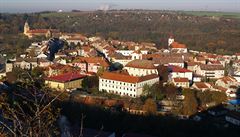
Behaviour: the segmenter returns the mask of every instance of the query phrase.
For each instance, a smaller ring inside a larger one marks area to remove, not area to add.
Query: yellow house
[[[76,73],[70,72],[72,73],[67,73],[55,76],[52,76],[45,79],[45,84],[49,86],[51,88],[57,89],[59,90],[63,90],[77,88],[81,88],[82,80],[87,76],[83,75],[79,74],[80,73]]]

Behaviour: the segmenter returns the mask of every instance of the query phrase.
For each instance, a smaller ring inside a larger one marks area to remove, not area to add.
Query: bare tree
[[[12,136],[17,137],[17,136],[24,137],[24,136],[29,137],[46,137],[60,134],[57,131],[55,124],[57,119],[59,115],[60,110],[52,105],[54,101],[55,101],[61,96],[63,92],[60,93],[53,97],[49,96],[50,90],[43,86],[40,88],[35,86],[35,80],[28,72],[23,75],[28,75],[29,77],[20,83],[15,85],[11,91],[7,91],[8,96],[2,99],[0,103],[1,103],[3,119],[0,123],[1,127],[3,127],[4,131]]]

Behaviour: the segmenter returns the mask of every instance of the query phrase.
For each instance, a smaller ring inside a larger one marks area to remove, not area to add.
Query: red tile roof
[[[116,73],[112,72],[104,72],[100,77],[104,79],[108,79],[112,80],[125,82],[130,83],[137,83],[148,80],[156,78],[160,77],[159,76],[155,74],[144,76],[140,77],[132,76],[125,74]]]
[[[196,82],[195,84],[197,88],[202,89],[210,88],[205,84],[207,83],[204,82]]]
[[[188,78],[174,78],[173,81],[176,82],[189,82]]]
[[[222,80],[225,84],[227,84],[231,82],[237,82],[237,81],[234,77],[230,76],[226,76],[221,78],[218,80]]]
[[[69,72],[71,73],[67,73],[59,75],[46,78],[46,80],[50,81],[54,81],[63,83],[75,80],[81,79],[87,76],[83,75],[82,75],[78,73]]]
[[[171,44],[171,48],[186,48],[186,45],[184,44],[180,44],[176,42],[174,42]]]
[[[171,65],[171,66],[168,67],[172,70],[172,72],[184,73],[189,72],[193,72],[185,68],[183,68],[176,66]]]

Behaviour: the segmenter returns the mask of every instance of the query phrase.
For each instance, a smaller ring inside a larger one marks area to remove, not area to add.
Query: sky
[[[193,10],[200,11],[219,11],[236,12],[240,12],[240,0],[0,0],[0,12],[7,12],[14,13],[47,11],[58,11],[56,10],[70,11],[74,9],[79,10],[87,11],[91,10],[104,9],[141,9],[164,10],[185,10],[189,11]]]

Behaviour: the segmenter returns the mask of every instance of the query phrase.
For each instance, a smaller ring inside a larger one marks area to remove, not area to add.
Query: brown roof
[[[169,65],[169,69],[173,72],[178,72],[180,73],[193,72],[189,70],[188,69],[179,67],[180,66],[175,66],[171,65],[170,67]]]
[[[237,82],[237,81],[234,77],[230,76],[226,76],[221,78],[218,80],[222,80],[225,84],[228,84],[228,82]]]
[[[188,78],[174,78],[173,81],[176,82],[189,82]]]
[[[93,63],[98,64],[105,67],[111,66],[109,64],[104,58],[100,57],[77,57],[77,58],[73,60],[73,63],[85,62],[89,63]]]
[[[70,72],[71,73],[67,73],[59,75],[46,78],[46,80],[50,81],[63,82],[63,83],[75,80],[82,79],[86,77],[85,75],[82,75],[78,73]]]
[[[123,54],[115,52],[111,53],[107,56],[117,59],[129,59],[130,61],[131,57],[132,56],[124,56]]]
[[[174,42],[171,44],[171,48],[186,48],[186,45],[184,44],[180,44],[176,42]]]
[[[196,82],[195,84],[197,88],[201,89],[208,88],[209,88],[206,84],[205,82]]]
[[[224,69],[223,65],[209,65],[201,64],[200,67],[202,70],[224,70]]]
[[[172,63],[184,63],[184,60],[180,57],[176,57],[166,56],[168,57],[154,58],[153,60],[155,64],[161,64],[162,65]]]
[[[187,62],[188,67],[189,66],[193,66],[200,65],[202,63],[196,62]]]
[[[155,65],[154,67],[154,62],[149,60],[134,60],[132,61],[127,64],[126,65],[125,67],[139,68],[146,69],[156,69]]]
[[[214,88],[223,92],[226,92],[228,89],[221,86],[214,86]]]
[[[155,74],[148,75],[146,76],[138,77],[125,74],[116,73],[112,72],[104,72],[100,77],[104,79],[108,79],[118,81],[130,83],[137,83],[148,80],[156,78],[160,77],[159,76]]]

